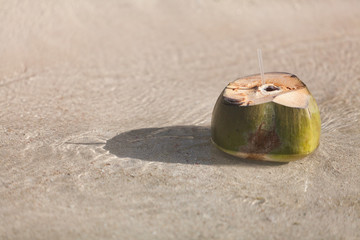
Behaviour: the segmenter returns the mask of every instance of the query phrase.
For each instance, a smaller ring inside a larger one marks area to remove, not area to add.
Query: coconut
[[[218,148],[227,153],[238,157],[272,161],[281,161],[288,162],[306,156],[318,148],[321,128],[320,113],[316,102],[303,82],[296,76],[289,73],[274,72],[265,74],[265,84],[262,84],[261,74],[248,76],[238,79],[228,84],[219,97],[215,105],[213,112],[211,126],[212,141]]]

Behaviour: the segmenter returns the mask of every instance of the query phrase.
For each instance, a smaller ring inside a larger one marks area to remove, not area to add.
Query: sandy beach
[[[360,2],[355,0],[285,1],[246,0],[178,1],[143,0],[123,1],[1,1],[0,22],[0,239],[349,239],[360,239]],[[239,77],[259,72],[257,48],[262,48],[264,71],[293,72],[305,83],[316,100],[321,111],[322,129],[319,149],[306,158],[285,164],[245,160],[229,156],[216,149],[210,141],[211,114],[217,98],[227,84]]]

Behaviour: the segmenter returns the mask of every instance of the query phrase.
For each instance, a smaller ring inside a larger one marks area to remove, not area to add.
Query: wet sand
[[[360,110],[360,5],[358,1],[258,1],[158,1],[83,1],[27,2],[2,1],[0,16],[0,239],[360,239],[360,234]],[[320,147],[311,155],[301,160],[284,164],[251,161],[227,156],[211,146],[209,129],[212,109],[218,96],[227,83],[239,77],[259,72],[256,48],[262,48],[265,72],[282,71],[296,74],[308,87],[317,101],[321,112],[322,128]]]

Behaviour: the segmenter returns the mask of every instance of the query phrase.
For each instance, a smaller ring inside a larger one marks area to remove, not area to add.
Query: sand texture
[[[0,1],[0,239],[335,239],[360,239],[360,1],[245,0],[173,1],[148,0],[110,1],[44,1]],[[321,112],[322,132],[319,149],[307,158],[286,164],[277,164],[244,160],[224,155],[211,144],[209,130],[213,106],[223,88],[238,77],[258,73],[257,48],[262,48],[265,71],[283,71],[296,74],[307,86],[317,101]]]

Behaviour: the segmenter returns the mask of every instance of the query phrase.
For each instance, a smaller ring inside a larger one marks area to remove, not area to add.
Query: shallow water
[[[0,166],[0,239],[67,239],[71,238],[158,239],[235,239],[240,238],[249,239],[358,239],[360,224],[360,147],[360,98],[358,92],[360,85],[360,23],[359,2],[319,1],[312,3],[297,1],[279,1],[271,4],[264,1],[226,1],[181,3],[173,1],[108,1],[104,3],[93,1],[62,1],[54,5],[44,1],[37,4],[11,2],[3,4],[0,16]],[[238,77],[259,72],[256,48],[261,48],[265,72],[282,71],[294,73],[306,84],[317,101],[321,112],[322,128],[320,147],[307,158],[287,164],[277,164],[239,159],[225,155],[211,145],[209,129],[212,109],[218,96],[227,83]]]

